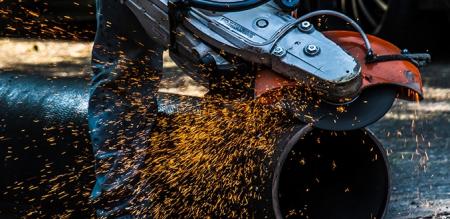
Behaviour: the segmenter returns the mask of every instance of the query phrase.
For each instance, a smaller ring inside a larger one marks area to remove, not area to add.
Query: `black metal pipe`
[[[89,202],[89,193],[94,180],[93,169],[93,160],[86,123],[87,99],[87,80],[80,78],[48,78],[38,75],[21,75],[13,73],[0,73],[0,159],[2,163],[0,167],[0,216],[20,216],[34,211],[34,215],[50,215],[61,214],[66,209],[73,209],[72,216],[86,217],[93,214]],[[260,204],[255,204],[255,211],[267,215],[283,217],[336,218],[382,218],[387,205],[390,192],[388,164],[381,143],[366,128],[349,132],[332,132],[316,129],[304,124],[293,123],[286,126],[282,135],[277,136],[277,145],[269,166],[269,173],[266,180],[268,191]],[[177,107],[181,100],[176,96],[160,96],[159,112],[164,116],[186,107],[186,103],[190,103],[190,108],[198,106],[198,99],[183,97],[183,107]],[[57,186],[63,192],[56,197],[42,197]],[[32,210],[39,206],[39,210]],[[58,178],[62,180],[51,181]]]
[[[86,118],[87,106],[87,81],[81,78],[64,78],[60,79],[38,75],[22,75],[14,73],[0,72],[0,164],[0,218],[9,217],[15,218],[31,213],[31,209],[36,208],[35,214],[39,214],[38,206],[47,211],[48,215],[54,215],[62,212],[55,209],[69,209],[69,206],[77,206],[77,212],[83,219],[90,211],[87,196],[93,182],[92,154],[90,145]],[[54,188],[71,194],[62,194],[60,199],[53,197],[44,197]],[[31,214],[31,217],[38,217],[42,215]],[[59,178],[54,182],[50,180]]]

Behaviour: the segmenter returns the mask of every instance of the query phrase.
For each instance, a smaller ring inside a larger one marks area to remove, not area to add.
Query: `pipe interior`
[[[359,130],[348,132],[332,132],[314,129],[296,143],[290,152],[283,166],[280,178],[279,196],[280,210],[285,218],[379,218],[383,216],[389,194],[389,175],[383,149],[378,141],[367,131]]]

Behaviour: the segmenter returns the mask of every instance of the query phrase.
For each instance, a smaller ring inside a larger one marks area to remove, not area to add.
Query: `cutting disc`
[[[285,99],[283,102],[284,107],[289,111],[297,118],[308,123],[312,123],[315,127],[327,130],[338,131],[352,130],[365,127],[375,122],[384,116],[392,106],[396,98],[397,94],[396,88],[389,86],[373,86],[363,90],[359,96],[352,101],[344,104],[335,104],[324,101],[313,101],[309,98],[301,101],[302,109],[298,108],[299,104],[298,100],[293,102],[289,99]]]
[[[326,102],[322,102],[318,110],[315,111],[319,118],[313,125],[322,129],[340,131],[357,129],[365,127],[377,121],[385,115],[393,105],[397,95],[397,89],[387,86],[375,86],[364,90],[357,98],[348,104],[338,105],[331,104]]]

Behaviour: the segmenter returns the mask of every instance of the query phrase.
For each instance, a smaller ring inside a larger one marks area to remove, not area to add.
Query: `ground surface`
[[[436,214],[444,218],[450,218],[450,60],[435,60],[431,65],[423,70],[423,79],[425,83],[425,100],[420,103],[414,103],[403,101],[397,101],[392,110],[382,119],[370,127],[381,140],[386,147],[391,165],[392,185],[391,203],[388,212],[388,218],[412,218],[429,217]]]
[[[380,121],[370,127],[381,140],[386,147],[391,166],[392,178],[392,193],[387,218],[420,218],[425,217],[450,218],[450,57],[441,57],[423,71],[423,79],[425,83],[425,100],[419,104],[402,101],[397,101],[391,111]],[[0,72],[11,70],[37,74],[50,74],[54,76],[72,76],[89,77],[89,67],[91,43],[68,42],[62,41],[44,41],[12,39],[0,39]],[[180,72],[169,59],[165,56],[166,75],[160,87],[161,92],[183,93],[187,95],[201,96],[207,89],[197,85],[188,77]]]

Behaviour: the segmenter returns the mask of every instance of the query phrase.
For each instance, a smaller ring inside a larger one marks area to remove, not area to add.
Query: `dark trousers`
[[[155,122],[157,110],[156,94],[162,70],[162,48],[155,44],[145,32],[138,21],[129,9],[117,0],[97,0],[97,30],[92,55],[93,76],[90,91],[88,118],[93,150],[95,154],[96,183],[91,196],[96,207],[96,213],[98,217],[105,218],[134,216],[143,209],[149,208],[151,203],[134,199],[140,193],[150,191],[141,191],[137,186],[140,180],[140,171],[151,146],[150,135]]]

